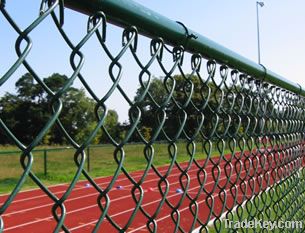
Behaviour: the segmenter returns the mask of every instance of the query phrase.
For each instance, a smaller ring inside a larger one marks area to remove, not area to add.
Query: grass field
[[[77,168],[74,162],[74,156],[75,150],[71,149],[53,150],[57,147],[42,147],[37,148],[39,152],[33,152],[34,160],[32,170],[45,185],[49,185],[61,183],[70,182],[75,174]],[[113,155],[115,148],[111,145],[105,145],[97,147],[90,147],[90,175],[93,177],[109,176],[113,175],[117,167],[117,164],[114,159]],[[0,194],[9,193],[14,187],[23,171],[19,161],[20,157],[20,153],[11,153],[9,154],[0,154],[0,162],[1,166],[0,175]],[[143,170],[146,166],[147,162],[143,154],[144,145],[139,144],[129,144],[123,147],[125,152],[124,167],[129,171]],[[159,166],[169,164],[171,160],[170,160],[168,152],[168,145],[164,143],[158,143],[154,145],[155,152],[153,162],[154,166]],[[179,141],[177,144],[177,161],[181,162],[187,161],[191,158],[187,155],[186,144]],[[203,159],[207,157],[202,151],[201,144],[198,142],[195,157],[197,159]],[[23,186],[23,190],[37,187],[37,185],[28,178]],[[47,148],[52,149],[47,152],[47,175],[44,174],[44,153],[42,149]],[[11,146],[0,147],[1,152],[16,150],[16,148]],[[212,156],[217,156],[220,154],[215,151]],[[82,175],[81,179],[86,179]],[[87,169],[87,163],[85,167]]]

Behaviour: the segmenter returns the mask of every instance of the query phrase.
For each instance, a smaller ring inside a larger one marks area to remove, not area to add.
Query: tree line
[[[22,142],[27,144],[30,143],[43,127],[52,115],[52,110],[50,105],[51,101],[51,96],[47,94],[39,84],[35,82],[33,76],[28,73],[22,76],[15,84],[16,89],[16,93],[6,93],[0,100],[0,104],[1,118],[16,137]],[[60,114],[59,118],[65,129],[74,140],[79,142],[86,138],[94,128],[96,124],[95,107],[95,102],[91,98],[87,96],[84,89],[78,89],[71,86],[61,98],[63,104],[63,108]],[[53,126],[48,132],[43,139],[42,144],[66,144],[66,138],[57,126]],[[110,109],[105,122],[105,126],[115,138],[120,136],[119,128],[118,115],[116,111]],[[64,84],[68,80],[67,76],[56,73],[42,80],[54,92],[58,91]],[[107,137],[101,130],[92,143],[109,142]],[[0,129],[0,144],[10,144],[14,143],[8,137],[4,135],[4,131]]]
[[[137,90],[134,100],[141,112],[141,118],[137,131],[131,137],[130,141],[140,141],[141,137],[149,140],[161,124],[163,117],[165,122],[157,140],[162,140],[175,137],[179,132],[182,138],[192,137],[200,126],[202,134],[207,137],[226,131],[232,134],[241,133],[244,127],[255,127],[247,124],[247,116],[229,116],[228,112],[232,111],[232,101],[238,101],[231,87],[225,89],[217,87],[216,83],[211,81],[204,84],[196,75],[188,80],[184,76],[176,75],[173,79],[153,78],[150,83],[146,82]],[[27,72],[15,83],[16,93],[6,93],[0,100],[0,108],[1,118],[17,138],[24,143],[30,143],[50,118],[52,114],[51,105],[51,96],[47,94],[39,84],[35,82],[33,76]],[[80,142],[92,132],[97,122],[95,112],[96,102],[91,98],[87,96],[85,90],[81,88],[70,87],[61,98],[63,105],[59,118],[65,129],[73,139]],[[109,110],[104,125],[110,135],[116,140],[123,139],[133,121],[132,117],[129,122],[122,123],[118,122],[118,113],[114,110]],[[66,144],[66,138],[59,128],[54,125],[43,138],[42,144]],[[67,80],[67,76],[56,73],[42,80],[54,92],[59,90]],[[111,142],[107,135],[101,129],[92,143],[96,144]],[[11,144],[13,143],[0,129],[0,144]],[[149,95],[141,99],[146,85],[149,85]],[[246,111],[249,104],[245,98],[243,102]],[[168,101],[168,95],[174,87],[172,98]],[[179,131],[183,125],[183,132]],[[229,123],[230,127],[226,128]]]

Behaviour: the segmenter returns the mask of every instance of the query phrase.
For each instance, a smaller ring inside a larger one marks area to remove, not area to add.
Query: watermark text
[[[257,219],[252,220],[248,220],[246,219],[242,221],[234,221],[227,219],[225,219],[225,228],[229,229],[233,229],[248,228],[248,229],[257,228],[270,230],[279,229],[303,229],[303,221],[280,221],[282,220],[276,221],[265,221]]]

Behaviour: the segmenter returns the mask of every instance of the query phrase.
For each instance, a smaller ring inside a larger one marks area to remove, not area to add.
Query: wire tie
[[[175,21],[182,26],[184,28],[185,32],[186,39],[184,45],[183,45],[185,48],[189,40],[193,38],[193,39],[197,39],[199,37],[197,36],[196,35],[192,33],[193,34],[189,34],[188,28],[181,22],[179,21]]]

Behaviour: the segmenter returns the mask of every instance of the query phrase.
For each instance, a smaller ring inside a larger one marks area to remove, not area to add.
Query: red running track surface
[[[189,178],[189,183],[188,194],[192,199],[200,192],[199,198],[197,199],[198,209],[198,219],[205,224],[216,216],[234,207],[234,195],[239,203],[243,201],[245,196],[249,198],[255,193],[260,192],[259,185],[251,189],[249,186],[250,175],[253,177],[251,181],[255,183],[260,181],[264,189],[276,181],[271,179],[269,185],[262,177],[267,175],[270,177],[270,169],[274,169],[274,161],[270,161],[269,172],[260,167],[258,157],[252,156],[250,168],[250,160],[243,156],[241,160],[232,159],[231,163],[226,163],[223,159],[219,164],[219,170],[209,161],[208,165],[204,169],[206,173],[198,173],[198,168],[193,164],[188,172]],[[16,232],[20,233],[53,232],[56,222],[51,214],[51,210],[54,202],[49,198],[39,189],[35,189],[19,193],[12,204],[2,216],[5,224],[4,233],[12,233]],[[97,204],[98,193],[92,186],[88,186],[88,181],[79,181],[68,199],[64,202],[67,212],[65,224],[71,232],[91,232],[102,213]],[[109,192],[110,206],[108,210],[108,214],[114,222],[115,222],[123,229],[136,205],[132,198],[131,191],[133,185],[123,174],[118,177],[113,189]],[[180,219],[180,226],[188,233],[194,220],[193,214],[190,210],[191,200],[175,190],[181,189],[179,178],[181,173],[176,166],[168,177],[169,189],[166,199],[171,205],[179,207]],[[151,169],[142,186],[144,191],[143,200],[141,206],[149,215],[154,215],[162,197],[157,187],[160,179]],[[157,232],[167,233],[174,232],[176,223],[171,217],[172,210],[167,203],[164,203],[160,213],[156,216],[157,228]],[[148,232],[146,225],[148,218],[139,210],[136,215],[134,220],[126,232]],[[109,233],[118,231],[107,219],[103,219],[99,232],[105,232]],[[49,188],[51,192],[59,198],[64,193],[69,184],[61,184]],[[112,177],[95,178],[95,182],[102,188],[107,186]],[[129,173],[135,180],[139,180],[143,174],[143,171]],[[159,171],[164,174],[168,168],[167,166],[159,167]],[[198,181],[198,175],[204,184],[204,190],[200,189],[200,184]],[[7,196],[0,196],[0,206],[4,202]],[[230,176],[231,185],[228,182],[228,173],[232,172]],[[213,175],[219,179],[218,186],[213,177]],[[187,178],[184,176],[181,180],[186,183]],[[254,174],[254,167],[258,167],[258,171]],[[195,220],[195,226],[199,227],[199,222]],[[222,201],[225,192],[226,198],[226,202]],[[181,167],[186,167],[188,163],[183,163]],[[178,206],[181,199],[183,199],[182,205]],[[160,186],[165,189],[165,182]],[[122,186],[124,189],[117,189],[118,186]],[[213,162],[219,159],[214,157]],[[203,167],[204,160],[200,161]],[[213,214],[209,216],[212,208]],[[139,192],[136,192],[136,196],[139,196]],[[212,191],[212,195],[206,195]],[[106,203],[102,198],[102,204]],[[232,190],[232,183],[235,184]],[[249,173],[249,168],[253,171]],[[177,219],[176,214],[173,218]],[[237,175],[239,172],[239,180]]]

